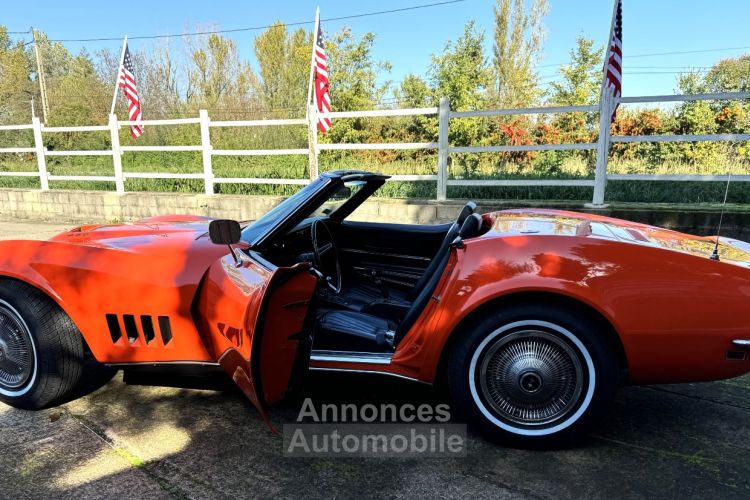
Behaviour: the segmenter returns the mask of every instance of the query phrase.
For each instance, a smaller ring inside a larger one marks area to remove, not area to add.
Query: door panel
[[[293,268],[281,268],[287,271],[275,276],[271,283],[259,322],[262,331],[256,364],[259,369],[264,402],[272,404],[282,399],[286,394],[301,344],[311,340],[305,328],[311,301],[316,285],[316,278],[308,272],[306,268],[292,272]]]
[[[336,231],[336,240],[340,248],[343,271],[347,276],[355,275],[365,279],[378,278],[387,283],[407,288],[413,286],[420,277],[432,258],[436,253],[451,224],[433,225],[416,225],[358,222],[345,221],[331,230]]]
[[[197,318],[206,346],[223,369],[237,384],[269,424],[266,407],[282,398],[288,387],[301,341],[306,340],[302,333],[305,319],[316,284],[315,278],[308,271],[308,264],[297,264],[291,267],[276,267],[260,259],[249,258],[243,254],[241,266],[237,266],[231,256],[224,257],[211,266],[204,281],[197,305],[199,314]]]

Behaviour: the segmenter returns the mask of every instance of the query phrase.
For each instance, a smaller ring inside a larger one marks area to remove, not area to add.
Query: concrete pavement
[[[33,413],[0,406],[0,498],[149,498],[312,497],[349,497],[604,498],[655,498],[694,497],[749,498],[750,490],[750,377],[704,384],[623,388],[601,426],[576,447],[564,450],[537,452],[505,448],[470,434],[467,458],[435,459],[295,459],[282,457],[281,439],[271,434],[250,404],[234,390],[200,390],[126,385],[121,376],[89,395],[60,407]],[[443,396],[426,386],[374,376],[323,374],[311,378],[308,392],[316,403],[440,402]],[[62,226],[0,223],[0,237],[47,237],[59,231]],[[271,418],[278,425],[295,421],[298,409],[290,404],[272,409]]]
[[[73,224],[54,224],[34,222],[17,222],[0,219],[0,240],[17,239],[47,239],[59,233],[76,226]]]

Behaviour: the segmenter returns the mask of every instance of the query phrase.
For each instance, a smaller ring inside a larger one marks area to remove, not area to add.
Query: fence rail
[[[0,154],[35,154],[37,162],[37,171],[15,172],[0,171],[0,177],[39,177],[41,190],[49,190],[49,181],[97,181],[114,183],[116,192],[124,193],[124,182],[129,179],[184,179],[203,180],[206,194],[213,194],[215,184],[257,184],[306,185],[311,179],[286,179],[243,177],[215,177],[211,161],[214,156],[251,156],[308,155],[310,159],[310,178],[317,176],[317,158],[320,151],[407,150],[438,150],[436,173],[423,175],[393,175],[390,180],[406,182],[437,182],[437,200],[446,200],[448,186],[572,186],[593,187],[592,205],[600,206],[604,204],[607,180],[648,181],[727,181],[727,175],[696,175],[612,174],[607,172],[610,144],[617,143],[690,142],[713,141],[750,141],[750,134],[707,134],[611,136],[610,117],[615,102],[606,94],[599,104],[583,106],[560,106],[462,111],[451,111],[447,99],[441,99],[439,107],[336,112],[330,113],[333,119],[437,115],[439,129],[437,142],[407,143],[318,143],[313,112],[308,118],[286,119],[211,121],[206,110],[199,110],[199,117],[134,121],[118,120],[116,115],[110,115],[108,125],[78,126],[44,126],[36,116],[30,124],[0,125],[0,131],[33,130],[34,146],[0,148]],[[450,120],[480,117],[547,114],[561,113],[599,113],[599,134],[597,142],[556,144],[461,146],[451,146],[449,140]],[[449,154],[548,151],[568,151],[597,150],[597,162],[594,179],[449,179]],[[209,129],[232,127],[275,127],[279,126],[305,126],[308,131],[308,147],[285,149],[213,149]],[[140,152],[202,152],[203,173],[123,172],[121,155]],[[125,146],[120,144],[119,133],[121,128],[133,125],[156,126],[170,126],[200,124],[200,144]],[[113,160],[113,175],[54,175],[47,171],[46,158],[59,156],[111,156]],[[111,150],[48,150],[44,144],[44,135],[67,132],[110,132]],[[643,96],[621,98],[620,103],[627,104],[678,102],[709,100],[750,100],[750,92],[725,92],[708,94]],[[750,174],[731,177],[739,182],[750,182]]]

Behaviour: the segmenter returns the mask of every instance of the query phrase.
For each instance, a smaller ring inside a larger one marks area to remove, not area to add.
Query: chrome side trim
[[[732,341],[732,342],[734,346],[746,348],[750,348],[750,340],[746,339],[736,339]]]
[[[347,362],[368,364],[389,365],[393,355],[389,353],[379,353],[357,352],[339,351],[313,350],[310,359],[311,361],[334,362]]]
[[[338,368],[309,367],[311,371],[331,372],[342,372],[365,374],[373,374],[389,376],[412,382],[416,382],[422,384],[433,386],[431,383],[414,378],[403,375],[393,373],[374,370],[346,369]]]
[[[164,361],[160,362],[137,362],[115,363],[103,363],[107,366],[112,367],[143,366],[178,366],[183,365],[194,366],[217,367],[221,365],[217,362],[184,361]]]

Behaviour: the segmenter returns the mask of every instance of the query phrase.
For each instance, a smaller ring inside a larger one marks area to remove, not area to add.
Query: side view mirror
[[[231,220],[218,219],[209,222],[209,237],[212,243],[219,245],[227,245],[237,267],[241,266],[241,261],[236,250],[231,246],[240,242],[241,234],[241,229],[240,225],[237,221]]]
[[[239,243],[241,236],[241,229],[240,225],[237,221],[231,220],[218,219],[210,222],[209,227],[209,237],[212,243],[219,245],[230,245]]]

